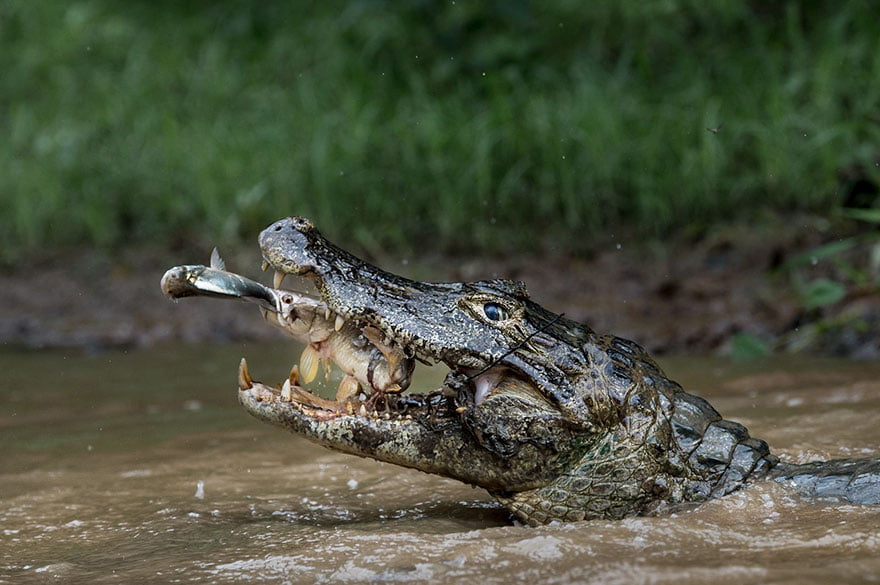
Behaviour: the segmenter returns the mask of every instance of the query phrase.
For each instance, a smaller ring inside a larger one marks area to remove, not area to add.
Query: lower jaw
[[[409,420],[416,416],[429,414],[434,417],[453,417],[459,412],[453,400],[440,389],[429,393],[375,393],[369,396],[362,394],[348,397],[342,400],[331,400],[322,398],[312,393],[305,387],[286,381],[277,387],[270,386],[252,379],[246,362],[243,358],[239,366],[238,382],[239,390],[250,394],[255,401],[270,404],[289,404],[308,417],[318,420],[331,420],[343,417],[358,417],[366,419]]]

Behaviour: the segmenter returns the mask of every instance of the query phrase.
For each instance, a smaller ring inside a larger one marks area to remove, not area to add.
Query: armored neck
[[[704,399],[678,389],[672,397],[671,430],[677,453],[676,464],[682,467],[689,478],[685,500],[696,501],[726,494],[738,488],[747,480],[763,476],[778,463],[778,458],[771,454],[765,441],[750,436],[746,428],[739,423],[725,419]]]

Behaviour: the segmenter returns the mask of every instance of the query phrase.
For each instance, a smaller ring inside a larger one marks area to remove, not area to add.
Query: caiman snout
[[[318,272],[320,264],[316,260],[315,247],[321,249],[324,242],[310,220],[300,217],[288,217],[275,222],[262,231],[259,237],[259,244],[266,260],[276,269],[288,274],[293,274],[303,276],[313,272]]]
[[[164,293],[172,299],[194,296],[206,296],[250,301],[258,304],[265,319],[305,345],[298,364],[293,367],[289,376],[280,386],[281,397],[289,402],[293,400],[319,410],[324,418],[336,416],[343,412],[354,412],[370,397],[372,407],[379,396],[400,393],[409,387],[415,361],[397,345],[374,328],[360,325],[333,312],[324,301],[300,292],[278,288],[285,273],[276,272],[276,288],[271,288],[238,274],[228,271],[215,248],[210,266],[198,265],[184,265],[171,268],[163,276],[160,284]],[[319,398],[299,385],[311,383],[318,375],[319,366],[323,366],[326,381],[330,380],[333,364],[339,366],[343,375],[334,401]],[[247,368],[246,362],[242,361],[239,376],[241,388],[251,388],[254,383]]]

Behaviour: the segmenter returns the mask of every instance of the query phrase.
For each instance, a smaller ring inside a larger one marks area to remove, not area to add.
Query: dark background
[[[7,2],[0,5],[0,250],[7,309],[0,331],[8,342],[36,345],[73,343],[67,336],[36,334],[54,322],[33,280],[51,273],[65,295],[57,320],[99,303],[132,313],[131,299],[113,299],[132,277],[153,281],[162,266],[204,260],[214,244],[255,263],[254,237],[266,224],[287,214],[309,215],[335,242],[410,276],[440,278],[521,277],[558,309],[635,335],[661,351],[730,349],[744,355],[794,347],[849,355],[876,336],[880,162],[880,19],[871,2],[626,1],[610,3],[554,2],[386,2],[375,0],[323,3],[251,2],[91,2]],[[689,308],[699,316],[693,332],[656,339],[647,326],[672,313],[663,330],[686,330]],[[794,343],[784,336],[810,325],[812,333]],[[142,331],[154,318],[143,318],[128,328]],[[636,303],[644,314],[618,318]],[[127,292],[143,298],[154,284]],[[839,336],[855,336],[843,350]],[[96,319],[81,317],[83,331]],[[819,341],[833,329],[835,342]]]

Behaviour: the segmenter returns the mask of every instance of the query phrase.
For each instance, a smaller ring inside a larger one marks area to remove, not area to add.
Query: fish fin
[[[226,267],[225,263],[219,253],[218,249],[215,247],[211,254],[210,263],[210,267],[217,270],[221,270],[225,271]]]

